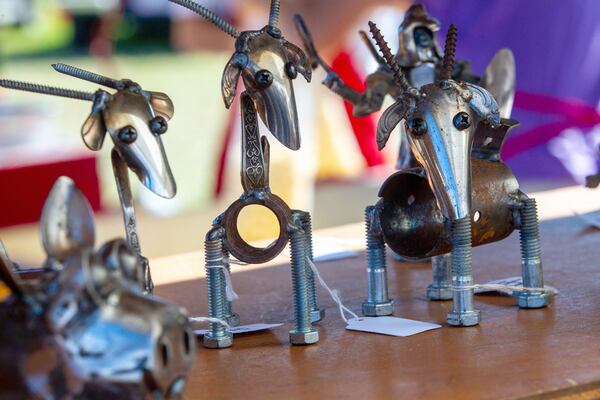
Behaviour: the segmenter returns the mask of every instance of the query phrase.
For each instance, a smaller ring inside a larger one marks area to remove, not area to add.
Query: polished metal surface
[[[41,223],[41,235],[48,258],[59,268],[48,269],[38,281],[23,282],[13,271],[14,267],[3,250],[0,259],[0,278],[11,290],[11,296],[0,303],[0,313],[3,317],[3,334],[13,332],[11,340],[0,340],[0,370],[7,371],[6,361],[10,360],[14,380],[5,381],[0,389],[0,398],[31,398],[140,399],[148,397],[159,399],[176,399],[181,397],[187,375],[195,358],[195,339],[185,310],[156,297],[144,294],[141,289],[142,280],[137,253],[124,240],[118,239],[106,243],[97,251],[93,248],[93,215],[85,198],[69,178],[60,177],[55,184],[44,207]],[[43,356],[44,366],[33,361]]]
[[[516,67],[513,53],[510,49],[504,48],[497,52],[490,63],[487,67],[481,80],[481,86],[487,89],[495,99],[499,106],[499,113],[501,118],[510,118],[514,100],[516,84]]]
[[[228,322],[239,320],[226,296],[224,282],[229,263],[228,255],[247,263],[265,263],[280,254],[289,243],[291,248],[292,279],[294,298],[294,328],[290,333],[290,343],[295,344],[311,344],[318,341],[318,332],[311,324],[322,318],[323,314],[316,304],[314,281],[308,262],[312,257],[312,241],[309,215],[301,211],[292,211],[282,199],[271,192],[269,184],[269,140],[259,132],[258,117],[262,119],[270,132],[286,147],[296,151],[300,146],[300,135],[298,127],[298,118],[292,81],[300,74],[310,82],[312,71],[309,59],[301,49],[284,39],[278,25],[280,9],[280,0],[271,0],[268,25],[259,30],[238,32],[209,10],[191,0],[169,0],[195,12],[236,38],[235,51],[225,67],[222,79],[222,94],[226,108],[230,107],[236,95],[239,78],[243,78],[245,90],[240,97],[242,140],[241,181],[244,193],[228,207],[226,211],[214,220],[212,228],[206,236],[206,259],[209,311],[209,317]],[[241,211],[251,205],[260,205],[270,210],[278,220],[279,234],[275,241],[263,248],[255,247],[244,240],[238,229],[238,218]],[[212,321],[210,331],[204,338],[204,346],[210,348],[224,348],[232,345],[233,337],[221,324]]]

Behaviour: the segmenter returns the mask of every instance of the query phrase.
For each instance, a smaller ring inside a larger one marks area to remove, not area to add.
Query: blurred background
[[[175,104],[176,113],[163,140],[179,189],[173,201],[157,198],[132,177],[139,215],[141,247],[148,258],[198,250],[211,221],[242,193],[239,178],[239,111],[236,101],[229,111],[224,107],[220,91],[221,73],[233,50],[233,39],[197,16],[165,0],[0,0],[0,77],[90,91],[97,89],[94,85],[53,72],[50,63],[64,62],[116,78],[132,78],[148,90],[167,92]],[[480,75],[497,50],[505,46],[513,50],[517,67],[517,91],[513,116],[522,123],[509,137],[502,156],[514,170],[526,192],[580,184],[598,169],[600,74],[600,2],[593,0],[488,0],[424,0],[429,13],[442,22],[437,41],[441,44],[449,23],[457,24],[459,34],[457,58],[471,61],[473,72]],[[37,222],[44,199],[56,176],[70,175],[89,198],[98,216],[98,237],[101,241],[124,234],[110,160],[110,140],[97,153],[85,149],[79,131],[90,110],[90,103],[23,92],[0,90],[0,184],[3,191],[0,202],[0,236],[14,259],[25,264],[39,264],[44,257],[37,235]],[[364,207],[377,201],[377,189],[394,168],[399,139],[378,153],[373,138],[377,115],[358,120],[351,118],[342,100],[319,83],[326,74],[318,68],[310,85],[300,78],[295,83],[303,143],[301,149],[293,153],[271,139],[271,187],[293,207],[312,211],[316,228],[361,221]],[[368,19],[378,23],[394,51],[398,45],[397,29],[411,1],[317,0],[282,0],[281,28],[288,41],[301,45],[291,20],[294,13],[303,14],[323,58],[360,91],[366,76],[378,66],[356,33],[367,28]],[[262,28],[268,21],[269,0],[198,0],[241,30]],[[248,240],[262,239],[277,235],[272,216],[253,209],[239,221]]]

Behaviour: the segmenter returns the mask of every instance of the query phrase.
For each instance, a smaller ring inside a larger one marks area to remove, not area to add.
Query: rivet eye
[[[131,126],[127,126],[118,131],[118,137],[120,141],[126,144],[131,144],[136,141],[137,137],[137,132],[135,128]]]
[[[154,134],[161,135],[167,132],[168,128],[168,124],[166,120],[166,119],[161,116],[157,116],[151,120],[149,124],[150,129]]]
[[[458,112],[453,119],[453,123],[455,127],[459,130],[464,130],[470,127],[471,125],[471,120],[469,115],[465,112]]]
[[[268,87],[272,84],[273,80],[273,76],[270,71],[266,70],[262,69],[264,70],[259,70],[255,75],[255,79],[258,85],[263,88],[267,88]]]
[[[290,79],[294,79],[297,77],[298,73],[296,67],[293,63],[289,62],[285,64],[285,70],[286,74]]]
[[[419,137],[423,135],[427,132],[427,125],[424,119],[420,118],[412,118],[408,120],[407,124],[407,128],[410,134],[411,134],[416,137]]]

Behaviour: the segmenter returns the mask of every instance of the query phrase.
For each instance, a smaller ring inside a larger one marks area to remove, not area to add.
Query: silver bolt
[[[428,299],[433,300],[448,300],[452,299],[451,268],[452,259],[450,254],[446,254],[439,256],[431,257],[432,269],[432,283],[427,288],[426,294]]]
[[[386,246],[383,238],[379,221],[379,216],[374,206],[367,206],[365,212],[366,237],[367,245],[367,266],[368,288],[368,296],[362,305],[362,311],[364,316],[384,316],[392,314],[394,302],[389,297],[388,292],[386,258]]]
[[[450,325],[459,326],[473,326],[479,324],[480,320],[480,311],[474,309],[474,293],[472,288],[467,289],[462,287],[468,287],[473,285],[472,266],[472,261],[471,257],[472,249],[471,224],[470,216],[451,221],[451,239],[452,249],[451,253],[452,261],[452,284],[453,310],[447,315],[447,321]]]
[[[238,326],[240,322],[240,318],[238,314],[232,311],[232,302],[227,300],[225,306],[225,316],[226,314],[225,321],[231,326]],[[223,246],[223,264],[227,270],[228,273],[231,274],[230,264],[229,261],[224,261],[229,259],[229,254],[227,250]]]
[[[311,322],[316,323],[322,320],[325,315],[325,310],[318,307],[316,284],[313,272],[308,263],[306,272],[307,276],[308,294]],[[304,231],[308,252],[308,256],[311,261],[314,261],[313,248],[311,215],[307,212],[298,210],[293,211],[298,214],[300,220]]]
[[[227,301],[225,291],[225,280],[223,268],[217,268],[223,265],[223,256],[224,252],[223,243],[223,227],[215,227],[206,235],[205,244],[205,259],[207,280],[209,317],[226,320],[227,316]],[[203,339],[203,346],[209,348],[226,348],[232,345],[233,338],[232,333],[227,330],[222,324],[216,323],[210,323],[210,327],[208,332]]]
[[[519,210],[520,218],[520,239],[521,255],[522,277],[524,287],[540,288],[544,287],[539,228],[537,213],[537,205],[535,199],[529,198],[523,199]],[[548,296],[545,292],[520,291],[513,293],[517,296],[519,308],[539,308],[547,306]]]
[[[307,275],[307,258],[309,254],[308,245],[302,224],[300,212],[292,212],[292,220],[288,226],[288,231],[290,236],[291,258],[291,266],[293,290],[294,322],[294,329],[289,331],[290,342],[295,345],[311,344],[318,342],[319,338],[318,331],[312,327],[309,305],[309,293]]]

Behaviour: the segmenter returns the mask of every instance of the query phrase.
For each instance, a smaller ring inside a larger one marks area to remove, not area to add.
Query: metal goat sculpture
[[[414,4],[406,12],[404,18],[398,29],[399,48],[394,58],[411,86],[419,88],[427,84],[433,83],[444,74],[443,55],[435,38],[435,34],[439,29],[440,25],[438,20],[428,14],[424,6],[420,4]],[[328,74],[322,83],[354,106],[354,116],[365,116],[379,111],[386,96],[398,97],[401,89],[395,82],[394,72],[377,50],[365,32],[359,31],[362,39],[379,65],[376,71],[366,77],[365,92],[360,93],[346,85],[343,81],[320,57],[315,47],[310,33],[301,17],[296,14],[295,19],[297,29],[304,41],[304,45],[311,57],[315,67],[320,65]],[[506,48],[498,51],[486,69],[482,78],[471,74],[470,64],[466,61],[454,61],[451,71],[452,80],[478,84],[490,91],[494,98],[498,100],[501,118],[509,118],[511,113],[515,88],[515,64],[512,52]],[[432,300],[447,300],[452,298],[451,286],[449,282],[443,280],[450,267],[450,254],[432,257],[433,283],[427,287],[427,297]],[[412,153],[405,129],[400,126],[400,147],[397,164],[399,170],[419,167],[419,163]],[[395,254],[396,259],[400,261],[408,261]],[[366,308],[367,312],[376,310]]]
[[[41,218],[41,237],[50,264],[61,267],[49,271],[37,280],[22,280],[0,242],[0,288],[4,287],[5,295],[0,302],[0,319],[4,322],[0,331],[0,398],[143,399],[147,398],[166,399],[181,398],[187,375],[194,363],[196,344],[185,310],[151,295],[144,294],[140,287],[144,278],[139,274],[141,261],[134,250],[123,239],[111,240],[94,251],[95,233],[93,215],[86,199],[69,178],[61,177],[55,183],[46,201]]]
[[[310,344],[318,341],[318,332],[311,324],[323,318],[323,310],[317,307],[314,278],[308,262],[312,256],[312,239],[310,215],[305,212],[290,209],[282,199],[271,192],[269,185],[269,144],[267,138],[259,133],[257,113],[271,133],[284,145],[292,150],[297,150],[300,146],[298,118],[292,81],[300,74],[309,82],[311,77],[311,67],[307,58],[301,49],[285,40],[278,26],[280,0],[272,0],[268,25],[257,31],[238,32],[234,27],[204,7],[190,0],[170,0],[199,14],[236,39],[235,52],[225,67],[222,80],[222,94],[227,109],[232,104],[240,77],[244,80],[245,91],[241,96],[242,142],[242,160],[241,175],[244,194],[215,220],[205,242],[207,279],[209,298],[209,316],[237,324],[240,318],[231,311],[231,304],[225,296],[225,276],[229,269],[228,254],[232,255],[239,260],[248,263],[264,263],[276,257],[290,241],[292,255],[291,259],[294,303],[294,329],[290,331],[291,344]],[[237,230],[237,219],[241,210],[248,205],[261,205],[271,210],[277,218],[280,226],[280,236],[266,248],[256,248],[245,242]],[[232,345],[232,335],[222,324],[212,323],[208,334],[204,336],[204,346],[212,348],[224,348]]]
[[[441,79],[418,89],[409,84],[376,25],[370,21],[371,32],[386,62],[393,73],[399,92],[395,103],[384,112],[378,124],[377,141],[379,149],[383,148],[395,127],[404,120],[412,153],[422,167],[397,172],[387,179],[379,191],[380,199],[376,206],[367,208],[366,214],[368,253],[369,297],[362,307],[367,315],[389,315],[393,310],[393,301],[388,298],[385,253],[386,245],[403,257],[419,259],[451,252],[451,281],[453,309],[447,317],[450,325],[471,326],[480,323],[480,312],[473,307],[473,286],[471,255],[471,247],[500,240],[506,237],[515,229],[520,229],[523,283],[525,289],[515,293],[521,308],[537,308],[546,306],[548,297],[543,288],[543,283],[536,203],[519,190],[518,182],[512,172],[500,159],[500,151],[509,130],[517,125],[517,121],[500,118],[498,105],[491,94],[480,86],[451,80],[451,74],[456,43],[456,28],[451,25],[447,37]],[[437,281],[450,281],[447,275]]]
[[[91,150],[97,151],[101,149],[107,132],[114,143],[111,155],[112,164],[122,209],[127,240],[140,256],[144,275],[143,285],[146,292],[151,293],[153,288],[148,260],[142,256],[137,229],[134,205],[127,169],[129,168],[149,190],[164,198],[173,198],[176,193],[176,184],[170,168],[161,137],[168,129],[167,121],[173,117],[174,107],[169,97],[163,93],[142,90],[140,85],[127,79],[116,80],[74,67],[63,64],[53,64],[54,69],[62,73],[114,89],[116,93],[109,93],[100,89],[93,93],[58,88],[4,79],[0,80],[0,86],[7,88],[71,98],[93,102],[92,111],[82,127],[81,134],[85,145]]]

